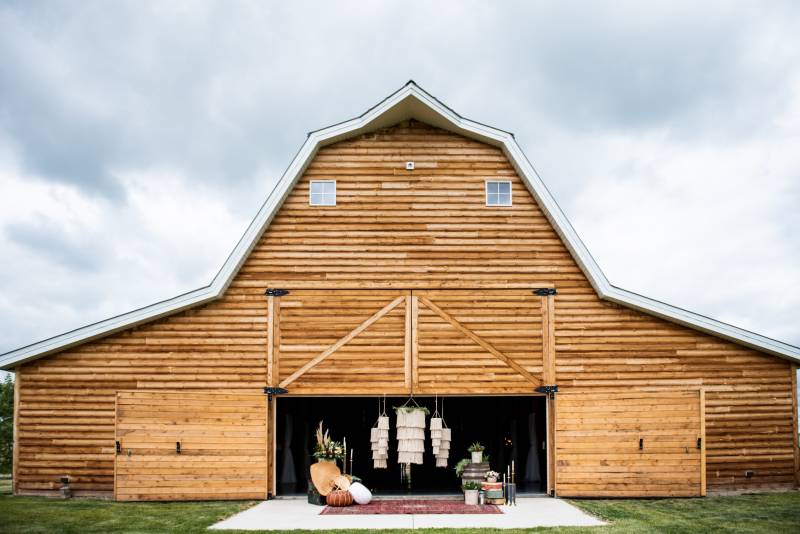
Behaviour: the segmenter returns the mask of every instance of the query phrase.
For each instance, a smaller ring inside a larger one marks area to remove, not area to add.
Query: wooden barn
[[[410,491],[448,491],[458,487],[451,466],[470,442],[481,439],[499,471],[515,460],[520,483],[530,491],[562,496],[701,496],[714,493],[797,487],[798,481],[796,370],[800,349],[613,286],[605,277],[511,134],[460,116],[411,81],[359,117],[312,132],[211,284],[203,288],[0,355],[0,367],[16,372],[14,494],[57,494],[65,476],[74,494],[114,497],[119,500],[256,499],[305,491],[313,427],[322,419],[337,438],[346,437],[354,455],[354,469],[371,486],[387,492],[401,488],[396,465],[373,470],[367,436],[379,410],[408,400],[440,408],[454,433],[450,468],[417,465]]]

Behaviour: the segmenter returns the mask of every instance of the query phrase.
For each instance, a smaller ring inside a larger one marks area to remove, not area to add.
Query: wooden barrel
[[[484,482],[486,473],[490,470],[490,464],[487,462],[482,462],[478,463],[470,463],[464,470],[462,476],[462,484],[471,481],[481,484]]]

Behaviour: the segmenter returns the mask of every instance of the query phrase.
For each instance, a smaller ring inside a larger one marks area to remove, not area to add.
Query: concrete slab
[[[598,526],[606,524],[563,500],[545,497],[535,498],[518,498],[518,506],[502,506],[503,514],[470,515],[452,514],[431,515],[427,514],[413,515],[318,515],[323,508],[309,504],[303,499],[277,499],[263,502],[210,527],[219,530],[282,530],[301,529],[312,530],[335,529],[392,529],[489,527],[494,528],[524,528],[560,526]]]

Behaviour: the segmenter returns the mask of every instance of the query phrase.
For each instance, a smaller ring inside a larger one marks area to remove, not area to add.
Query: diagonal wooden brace
[[[343,346],[391,311],[407,298],[405,295],[401,295],[385,306],[380,310],[367,319],[346,335],[333,344],[297,370],[279,384],[280,387],[284,388],[308,371],[323,361]]]
[[[537,386],[541,385],[541,381],[520,365],[498,350],[493,346],[439,307],[424,296],[420,296],[419,301],[443,319],[497,358],[516,371],[530,382]]]

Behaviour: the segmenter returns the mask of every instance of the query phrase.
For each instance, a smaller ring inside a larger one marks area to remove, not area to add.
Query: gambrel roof
[[[234,249],[210,284],[202,288],[8,352],[0,356],[0,368],[10,369],[21,363],[211,301],[222,296],[241,266],[320,147],[367,132],[390,126],[410,118],[501,148],[549,220],[600,297],[613,302],[800,363],[800,348],[616,287],[609,282],[524,154],[511,133],[464,118],[422,89],[412,80],[359,117],[311,132]]]

